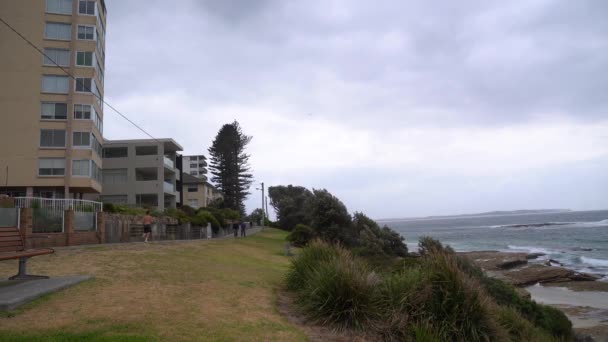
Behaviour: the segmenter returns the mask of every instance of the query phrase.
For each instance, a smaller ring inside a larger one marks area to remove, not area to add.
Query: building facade
[[[0,192],[15,196],[35,196],[55,198],[82,198],[84,194],[99,194],[102,189],[101,179],[103,128],[103,106],[105,58],[106,9],[104,0],[22,0],[18,1],[0,1],[0,13],[7,22],[46,54],[46,58],[4,25],[0,24],[0,180],[1,185]],[[75,79],[67,75],[61,68],[67,70]]]
[[[183,204],[196,209],[203,207],[207,207],[210,203],[219,198],[224,198],[221,192],[211,184],[201,179],[188,174],[184,172],[182,180],[183,186]]]
[[[207,164],[206,157],[203,155],[193,155],[191,156],[183,156],[183,172],[185,173],[203,180],[206,180],[207,168],[206,170]]]
[[[181,204],[181,181],[182,171],[180,167],[180,156],[177,152],[182,150],[181,146],[172,139],[145,139],[143,140],[105,140],[103,151],[103,191],[100,197],[104,202],[150,208],[162,211],[167,208],[175,208]]]

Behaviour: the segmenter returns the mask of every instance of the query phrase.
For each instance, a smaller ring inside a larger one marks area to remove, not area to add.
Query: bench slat
[[[0,238],[4,237],[5,236],[12,236],[19,235],[21,234],[17,231],[13,231],[11,232],[0,232]]]
[[[5,246],[0,246],[0,253],[7,252],[23,251],[23,247],[21,246],[11,246],[9,247]]]
[[[54,253],[54,249],[38,249],[34,250],[16,251],[15,251],[0,253],[0,260],[4,260],[15,259],[22,257],[29,257]]]
[[[21,248],[22,247],[22,243],[21,240],[17,240],[7,241],[0,240],[0,247],[10,247],[12,246]]]
[[[12,232],[17,231],[17,232],[19,231],[17,227],[0,227],[0,232]]]
[[[0,236],[0,241],[12,241],[17,240],[21,241],[22,239],[20,235],[15,235],[11,236]]]

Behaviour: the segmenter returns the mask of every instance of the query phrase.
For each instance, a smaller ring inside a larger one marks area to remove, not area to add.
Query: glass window
[[[192,171],[191,170],[190,175],[197,176],[198,174],[198,172],[196,171]]]
[[[88,132],[73,132],[73,142],[72,142],[74,147],[90,147],[91,145],[91,140],[90,133]]]
[[[44,176],[63,176],[65,173],[65,159],[61,158],[41,158],[38,163],[39,171],[39,175]]]
[[[127,183],[127,170],[126,168],[124,169],[104,169],[103,172],[103,183],[106,184],[122,184]]]
[[[95,15],[95,1],[79,0],[79,14],[94,15]]]
[[[75,176],[85,176],[89,177],[90,175],[90,160],[73,160],[72,163],[72,175]]]
[[[157,146],[136,146],[136,155],[139,156],[152,155],[156,155],[158,154],[158,150]]]
[[[50,23],[48,21],[45,25],[45,39],[67,40],[71,40],[71,24],[57,23]]]
[[[71,15],[72,13],[72,0],[46,0],[46,12],[48,13],[63,14],[67,14]]]
[[[77,34],[78,39],[83,40],[95,40],[95,27],[92,26],[78,25]]]
[[[124,158],[128,156],[128,148],[126,147],[106,147],[104,148],[103,149],[103,158]]]
[[[196,199],[189,199],[188,201],[188,205],[191,207],[195,208],[198,207],[198,200]]]
[[[42,92],[57,93],[68,93],[69,87],[68,77],[66,76],[47,75],[43,75],[42,82]]]
[[[80,92],[93,92],[92,83],[92,79],[90,78],[76,78],[75,87],[75,91]]]
[[[91,113],[95,111],[94,110],[91,105],[81,104],[75,104],[74,107],[74,119],[81,119],[90,120],[92,117]]]
[[[65,147],[65,136],[66,130],[46,129],[40,129],[40,146],[43,147],[61,147],[61,148]]]
[[[69,50],[63,49],[45,48],[44,51],[45,56],[43,56],[43,64],[49,66],[57,66],[55,65],[64,66],[70,66],[70,54]]]
[[[41,105],[41,119],[52,120],[63,120],[67,119],[67,103],[43,102]]]
[[[76,65],[81,66],[91,66],[95,65],[93,63],[94,53],[92,52],[81,51],[77,51],[76,58]]]
[[[103,180],[103,178],[102,169],[94,162],[96,161],[92,161],[92,170],[91,175],[92,179],[96,180],[99,184],[102,184]]]
[[[188,186],[187,191],[190,192],[196,192],[198,191],[198,187],[196,186]]]
[[[190,168],[197,168],[197,164],[190,164]]]
[[[101,157],[103,153],[103,149],[101,144],[99,142],[95,135],[91,133],[91,146],[93,150],[97,155]]]

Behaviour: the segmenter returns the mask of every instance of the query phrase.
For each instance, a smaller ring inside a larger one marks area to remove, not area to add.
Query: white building
[[[195,155],[191,156],[183,156],[183,173],[188,174],[203,180],[206,180],[207,168],[206,170],[207,164],[206,160],[207,158],[203,155]]]

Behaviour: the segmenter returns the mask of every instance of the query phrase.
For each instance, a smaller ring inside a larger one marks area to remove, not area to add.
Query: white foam
[[[532,246],[522,246],[508,245],[507,247],[512,250],[519,251],[521,251],[531,253],[555,254],[555,252],[545,248]]]
[[[608,260],[602,259],[588,258],[590,257],[581,256],[580,258],[583,263],[593,266],[606,267],[608,267]]]

